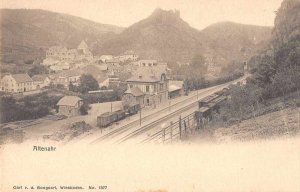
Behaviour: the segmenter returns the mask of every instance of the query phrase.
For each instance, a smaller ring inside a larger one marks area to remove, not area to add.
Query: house
[[[136,74],[132,77],[127,80],[127,92],[129,92],[134,88],[138,88],[144,95],[144,106],[150,106],[155,107],[160,104],[168,100],[168,92],[169,80],[166,75],[165,73],[159,74],[155,74],[148,71],[148,72]]]
[[[59,100],[57,104],[58,108],[58,112],[60,115],[64,115],[69,117],[74,116],[80,115],[80,109],[83,104],[83,100],[79,97],[75,96],[64,96],[63,98]]]
[[[144,96],[145,94],[137,87],[132,87],[127,89],[122,96],[122,100],[123,104],[124,107],[128,106],[132,106],[136,104],[140,104],[141,107],[143,107],[145,106],[144,101]]]
[[[121,72],[122,68],[120,65],[120,63],[118,59],[113,59],[106,61],[108,72],[111,74],[117,74]]]
[[[93,59],[93,55],[91,51],[90,51],[88,46],[84,40],[83,39],[79,45],[78,44],[77,51],[77,58],[75,59],[80,60],[84,59],[91,60]]]
[[[123,62],[128,61],[137,61],[138,59],[138,55],[133,52],[135,51],[129,50],[131,51],[127,51],[117,57],[119,60],[119,61]]]
[[[106,63],[106,61],[113,59],[113,56],[111,55],[101,55],[99,59],[104,63]]]
[[[104,75],[105,76],[98,76],[94,79],[96,79],[98,83],[100,88],[104,87],[108,88],[106,87],[113,86],[119,86],[120,82],[120,80],[117,76],[109,75],[108,76]]]
[[[71,69],[73,70],[69,70],[63,71],[61,72],[50,76],[50,80],[51,79],[53,84],[56,85],[65,85],[63,86],[68,87],[71,82],[73,85],[77,85],[79,84],[80,76],[84,73],[81,70],[77,69]]]
[[[44,87],[49,86],[51,82],[50,77],[49,79],[48,75],[34,75],[32,78],[34,82],[35,89],[40,89]]]
[[[141,67],[150,67],[157,66],[158,63],[157,60],[139,60],[137,63],[138,66]]]
[[[169,99],[172,99],[183,95],[184,93],[184,83],[183,81],[179,81],[171,80],[173,81],[169,81],[168,94],[169,92]]]
[[[60,46],[53,46],[49,48],[46,52],[46,58],[43,60],[42,65],[49,66],[57,65],[60,63],[58,62],[63,62],[67,61],[68,62],[72,62],[84,60],[90,61],[93,60],[93,55],[85,41],[84,40],[80,42],[80,44],[74,49],[67,49],[66,47]],[[59,70],[63,67],[57,66],[52,68],[54,69],[52,70]]]
[[[68,70],[72,67],[70,67],[70,63],[65,61],[61,61],[63,62],[59,62],[55,64],[50,66],[50,69],[53,71],[57,71]]]
[[[62,60],[65,59],[65,58],[67,54],[68,49],[66,47],[60,46],[53,46],[49,48],[46,52],[46,58],[50,58]]]
[[[18,93],[30,91],[35,90],[34,81],[32,80],[28,74],[8,74],[4,76],[3,77],[1,80],[1,91],[13,93]]]

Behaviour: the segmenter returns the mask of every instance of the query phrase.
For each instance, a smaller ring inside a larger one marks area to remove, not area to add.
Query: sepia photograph
[[[300,0],[85,0],[0,0],[0,192],[52,192],[56,191],[127,192],[191,192],[214,191],[231,192],[258,191],[300,192]]]

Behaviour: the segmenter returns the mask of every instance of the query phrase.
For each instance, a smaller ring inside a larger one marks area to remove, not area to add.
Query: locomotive
[[[97,125],[98,127],[103,128],[108,126],[115,122],[117,122],[127,117],[138,113],[138,112],[141,108],[140,109],[140,104],[133,104],[133,105],[125,107],[123,109],[113,112],[108,112],[104,113],[97,117]]]

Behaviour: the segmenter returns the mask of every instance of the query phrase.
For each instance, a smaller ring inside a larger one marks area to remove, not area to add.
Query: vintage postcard
[[[300,0],[84,0],[0,0],[0,192],[191,192],[214,191],[231,192],[300,191]]]

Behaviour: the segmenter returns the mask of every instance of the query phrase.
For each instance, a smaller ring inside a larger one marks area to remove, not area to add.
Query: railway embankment
[[[267,139],[283,137],[289,137],[300,136],[300,107],[295,108],[288,108],[274,112],[269,113],[257,117],[242,121],[241,122],[228,127],[215,128],[213,136],[216,142],[240,141],[246,141],[258,139]]]
[[[284,96],[269,100],[263,105],[261,105],[250,113],[242,114],[240,119],[228,119],[224,122],[224,116],[220,115],[214,118],[205,129],[199,131],[199,133],[190,140],[197,142],[202,141],[220,142],[241,141],[263,140],[268,139],[283,138],[296,137],[300,136],[300,92],[298,91]]]

